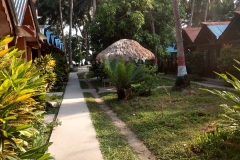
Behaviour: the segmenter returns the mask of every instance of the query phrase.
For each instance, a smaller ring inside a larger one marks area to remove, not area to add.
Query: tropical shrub
[[[234,60],[240,61],[240,49],[239,45],[238,47],[230,45],[224,45],[220,52],[220,56],[217,60],[217,68],[219,73],[223,73],[227,72],[235,76],[239,79],[240,78],[239,73],[236,69],[231,66],[233,65],[237,65],[237,64]]]
[[[65,57],[59,54],[52,53],[51,55],[55,61],[55,65],[56,64],[54,68],[54,72],[55,72],[57,76],[56,77],[56,81],[54,87],[56,88],[60,88],[64,85],[65,85],[68,80],[69,72],[69,66]]]
[[[56,73],[54,71],[54,67],[56,66],[55,61],[50,54],[48,54],[43,57],[37,58],[34,60],[34,62],[37,68],[41,68],[39,69],[41,70],[43,75],[45,75],[45,80],[47,83],[47,90],[53,89],[52,88],[54,85],[56,81]]]
[[[155,69],[150,70],[144,65],[142,65],[136,66],[135,62],[130,62],[126,63],[125,61],[121,59],[115,60],[108,60],[108,59],[104,61],[104,68],[111,82],[116,89],[117,91],[118,99],[127,99],[131,94],[131,90],[132,84],[139,84],[141,85],[139,91],[139,93],[147,92],[147,93],[151,92],[151,88],[156,85],[154,85],[153,80],[156,78],[149,77],[151,71],[155,72]]]
[[[133,83],[132,87],[133,85],[133,92],[137,93],[140,96],[150,96],[152,92],[152,89],[156,88],[159,85],[160,73],[158,74],[156,73],[158,68],[156,67],[158,66],[153,66],[147,67],[143,65],[142,68],[143,66],[144,73],[145,71],[144,77],[140,83],[134,85]]]
[[[199,80],[201,75],[203,74],[205,69],[206,69],[206,65],[203,53],[201,52],[195,51],[191,53],[189,53],[185,55],[186,61],[187,72],[189,73],[189,78],[192,80]]]
[[[27,62],[23,59],[19,58],[23,53],[25,51],[18,51],[18,49],[12,48],[8,49],[3,49],[3,46],[7,45],[14,38],[7,37],[0,41],[0,47],[4,50],[0,50],[0,68],[1,66],[0,75],[0,155],[1,159],[46,159],[50,157],[50,153],[47,153],[48,146],[52,144],[45,141],[42,143],[36,143],[36,137],[41,133],[35,126],[37,121],[43,123],[42,119],[43,117],[42,115],[44,107],[32,98],[37,95],[44,94],[46,90],[45,85],[46,87],[45,77],[40,70],[40,69],[33,65],[31,61]]]

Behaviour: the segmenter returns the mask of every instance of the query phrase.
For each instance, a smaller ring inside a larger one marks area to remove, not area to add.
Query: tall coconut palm
[[[73,0],[71,0],[70,3],[70,17],[69,32],[69,60],[70,70],[73,71],[72,58],[72,51],[71,42],[72,38],[71,40],[72,36],[72,24],[73,10]]]
[[[238,0],[238,5],[237,10],[240,11],[240,0]]]
[[[206,0],[206,6],[204,16],[204,21],[203,19],[204,22],[207,21],[208,10],[209,8],[209,1],[211,0]]]
[[[173,7],[173,11],[175,23],[176,36],[177,46],[177,56],[178,68],[178,72],[176,81],[175,86],[178,87],[186,87],[184,86],[188,85],[185,80],[186,80],[187,72],[185,62],[184,50],[183,45],[182,31],[181,27],[180,16],[178,4],[178,0],[172,0]]]
[[[94,20],[96,9],[96,0],[93,0],[93,22]]]
[[[60,27],[61,25],[62,38],[64,46],[64,51],[66,57],[66,52],[65,45],[66,47],[65,40],[64,31],[63,26],[63,22],[62,9],[62,0],[59,0],[59,6],[60,20],[60,24],[61,22]]]
[[[149,11],[150,23],[152,35],[154,37],[156,34],[155,26],[153,16],[152,9],[149,9],[148,13]],[[155,56],[155,60],[154,61],[155,65],[157,65],[157,46],[156,41],[153,45],[153,52]]]
[[[195,0],[191,0],[191,4],[192,2],[191,7],[191,13],[188,26],[189,27],[193,26],[192,25],[192,21],[194,12]]]

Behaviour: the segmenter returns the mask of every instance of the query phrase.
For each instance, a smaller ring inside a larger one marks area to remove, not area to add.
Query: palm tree
[[[178,72],[176,81],[175,86],[178,87],[184,87],[190,85],[190,83],[185,83],[186,81],[187,76],[187,72],[185,62],[184,50],[183,45],[183,40],[181,31],[182,31],[181,27],[180,16],[178,4],[178,0],[172,0],[173,7],[173,11],[175,22],[176,37],[177,45],[177,56],[178,68]]]
[[[192,3],[191,6],[191,13],[188,26],[189,27],[193,26],[192,25],[192,21],[194,12],[195,0],[192,0],[191,3]]]
[[[70,70],[73,71],[72,58],[72,51],[71,42],[72,38],[71,40],[72,36],[72,24],[73,10],[73,0],[71,0],[70,3],[70,17],[69,32],[69,60]]]
[[[156,33],[154,21],[152,10],[153,9],[149,9],[148,13],[149,11],[150,23],[152,35],[153,37],[156,36]],[[153,45],[153,52],[155,56],[155,60],[154,61],[155,65],[157,65],[157,46],[156,41]]]
[[[64,52],[66,57],[66,51],[65,46],[66,48],[65,39],[63,26],[63,22],[62,9],[62,4],[61,6],[62,1],[60,0],[59,1],[59,7],[60,17],[60,21],[61,25],[60,23],[62,34],[62,38],[64,46]]]
[[[96,9],[96,0],[93,0],[93,22],[94,20]]]
[[[208,21],[207,20],[208,11],[209,7],[209,1],[211,0],[206,0],[206,5],[204,17],[204,22]]]

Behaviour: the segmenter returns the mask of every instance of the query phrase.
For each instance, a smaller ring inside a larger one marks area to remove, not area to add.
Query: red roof
[[[216,25],[229,24],[231,22],[229,21],[223,21],[221,22],[201,22],[202,25]]]
[[[201,29],[202,28],[183,28],[183,29],[191,40],[193,43],[198,34]]]

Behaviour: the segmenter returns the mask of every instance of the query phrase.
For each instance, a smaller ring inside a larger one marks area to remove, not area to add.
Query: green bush
[[[231,45],[224,45],[220,52],[220,56],[217,60],[217,68],[219,73],[223,73],[227,72],[235,76],[239,79],[240,77],[239,72],[234,68],[232,66],[237,64],[234,60],[234,59],[240,61],[240,47],[235,47]]]
[[[198,80],[200,76],[202,76],[204,72],[205,68],[206,70],[206,65],[204,57],[204,54],[201,52],[195,51],[191,53],[189,53],[185,55],[186,61],[187,73],[188,71],[189,75],[195,75],[193,76],[189,76],[190,78],[194,78],[191,80]]]
[[[41,128],[45,127],[43,120],[44,107],[32,98],[38,95],[45,94],[46,90],[46,86],[45,77],[40,69],[35,66],[31,61],[27,62],[23,59],[19,58],[24,52],[13,48],[8,49],[0,50],[0,68],[1,66],[0,75],[0,126],[0,159],[37,159],[42,158],[43,160],[49,158],[51,154],[46,153],[49,145],[52,143],[49,143],[40,138],[42,133],[40,129],[36,127],[36,122],[41,122]],[[0,41],[0,48],[5,45],[9,43],[13,38],[7,37]],[[42,140],[42,143],[36,143],[36,136]]]
[[[34,62],[37,68],[39,68],[42,72],[44,76],[45,74],[45,80],[47,83],[47,90],[48,90],[52,89],[56,81],[56,73],[54,71],[54,67],[56,66],[55,61],[50,54],[46,55],[44,57],[38,58],[35,59]]]
[[[56,74],[57,75],[56,80],[54,87],[57,88],[61,88],[65,85],[68,80],[69,72],[69,66],[65,57],[59,54],[52,53],[51,55],[55,61],[56,64],[54,68],[54,71]]]
[[[161,74],[156,74],[157,70],[157,66],[153,66],[147,67],[144,65],[141,67],[145,67],[145,74],[143,75],[144,77],[140,83],[133,85],[132,84],[133,88],[132,91],[136,93],[140,96],[150,96],[152,92],[152,89],[154,89],[159,85],[160,75]]]

